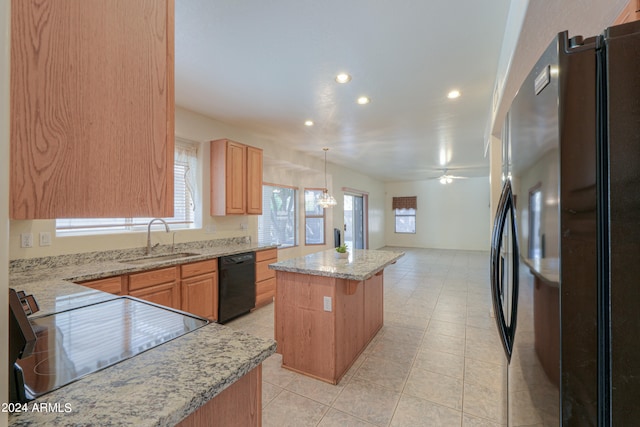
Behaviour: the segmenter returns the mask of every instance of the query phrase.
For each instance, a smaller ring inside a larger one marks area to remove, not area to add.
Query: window
[[[410,197],[393,197],[392,205],[395,215],[395,233],[409,233],[416,234],[416,220],[417,196],[412,196]]]
[[[324,209],[318,205],[318,201],[323,193],[323,189],[305,189],[305,195],[304,199],[305,205],[305,245],[325,245],[325,218]]]
[[[186,229],[195,227],[195,208],[198,204],[197,177],[197,144],[183,141],[176,141],[175,146],[174,173],[174,217],[163,219],[169,223],[172,229]],[[152,218],[75,218],[71,219],[56,219],[56,231],[57,235],[115,233],[136,230],[142,230]]]
[[[297,246],[297,194],[298,192],[296,188],[280,186],[273,184],[263,184],[263,213],[258,219],[258,242],[262,245],[271,245],[278,244],[281,248]]]

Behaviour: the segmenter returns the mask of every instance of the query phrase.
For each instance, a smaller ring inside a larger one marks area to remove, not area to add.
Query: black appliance
[[[494,309],[507,360],[507,399],[504,406],[509,425],[552,425],[583,426],[636,425],[640,415],[640,256],[640,22],[607,28],[603,34],[586,39],[561,33],[551,43],[520,88],[509,110],[502,137],[504,187],[494,225],[491,253],[491,278]]]
[[[218,323],[225,323],[237,317],[247,313],[255,307],[255,253],[251,252],[221,257],[219,266],[218,297]]]

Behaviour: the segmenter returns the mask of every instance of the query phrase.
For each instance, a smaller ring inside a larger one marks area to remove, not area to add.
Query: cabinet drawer
[[[217,258],[209,260],[181,265],[181,278],[187,278],[209,273],[217,271]]]
[[[256,286],[256,296],[266,294],[275,295],[276,285],[276,280],[275,278],[271,278],[257,283]]]
[[[261,261],[256,263],[256,269],[255,278],[256,282],[258,282],[269,279],[275,277],[275,270],[270,270],[268,267],[269,264],[275,262],[271,260],[267,260],[265,261]]]
[[[277,248],[272,248],[274,249],[269,249],[256,252],[256,262],[258,262],[266,260],[277,260]],[[274,262],[276,261],[271,261]]]
[[[159,284],[176,281],[178,277],[177,273],[179,269],[176,267],[165,268],[141,273],[131,274],[129,277],[129,291],[140,289]]]
[[[122,276],[115,276],[117,277],[112,277],[98,280],[94,280],[82,283],[82,285],[87,287],[109,293],[119,295],[122,293]]]
[[[276,285],[276,278],[272,278],[263,281],[256,284],[256,307],[268,304],[272,302],[275,295]]]

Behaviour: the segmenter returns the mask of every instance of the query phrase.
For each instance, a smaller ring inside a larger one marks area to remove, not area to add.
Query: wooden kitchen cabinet
[[[129,295],[158,304],[177,309],[181,309],[181,297],[179,275],[179,266],[173,266],[129,275]]]
[[[210,212],[212,216],[262,214],[262,173],[263,155],[261,149],[249,146],[226,139],[211,141],[210,146],[210,165],[211,199]]]
[[[181,265],[181,293],[182,299],[181,303],[182,311],[192,313],[217,322],[218,306],[218,289],[217,260],[213,259],[199,262]]]
[[[33,219],[91,217],[165,217],[173,215],[174,112],[174,0],[122,0],[100,1],[54,0],[21,0],[11,2],[10,155],[10,218],[15,219]]]
[[[366,281],[366,285],[364,288],[364,335],[367,342],[374,337],[383,325],[384,308],[383,303],[384,292],[383,287],[383,272],[382,270]]]
[[[278,255],[277,252],[277,248],[273,248],[256,252],[255,276],[256,280],[256,308],[271,303],[275,296],[276,284],[275,271],[268,268],[269,264],[277,262]]]
[[[617,18],[614,23],[614,25],[622,24],[635,21],[640,20],[640,0],[630,0],[626,7],[625,7],[621,13]]]

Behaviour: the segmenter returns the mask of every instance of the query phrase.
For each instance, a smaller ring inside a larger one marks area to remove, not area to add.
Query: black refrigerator
[[[512,103],[503,130],[502,172],[504,185],[495,220],[491,244],[491,279],[494,313],[505,352],[506,386],[503,419],[509,425],[623,426],[640,424],[640,22],[607,28],[602,34],[590,38],[571,37],[564,31],[553,40],[522,85]]]

